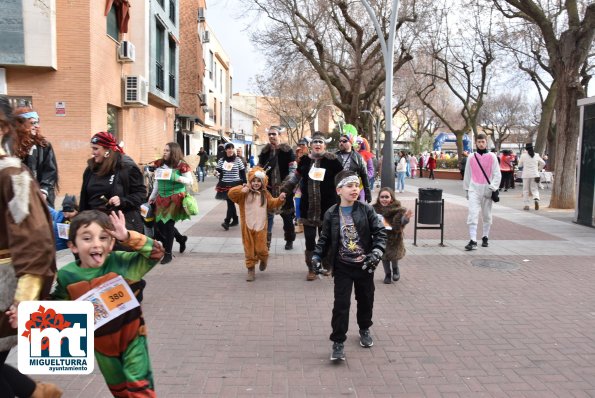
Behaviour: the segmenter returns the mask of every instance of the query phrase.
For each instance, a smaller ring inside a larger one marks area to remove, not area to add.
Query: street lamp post
[[[391,14],[390,18],[388,42],[384,38],[384,34],[382,31],[375,13],[368,0],[361,0],[368,13],[376,31],[381,47],[383,56],[385,71],[385,137],[383,151],[383,155],[381,177],[381,186],[386,187],[395,188],[395,179],[393,171],[394,155],[393,151],[392,130],[392,98],[393,76],[394,54],[394,46],[397,20],[398,0],[392,0]]]
[[[369,110],[362,110],[361,113],[369,114],[372,119],[374,126],[375,131],[374,132],[375,140],[374,144],[376,156],[376,159],[378,159],[380,155],[380,119],[374,116],[374,114]]]

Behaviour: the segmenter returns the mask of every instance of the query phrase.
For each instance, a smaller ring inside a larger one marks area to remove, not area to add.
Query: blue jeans
[[[199,171],[199,175],[200,181],[204,182],[205,180],[206,175],[205,166],[200,166],[198,167]]]
[[[396,189],[397,191],[402,190],[404,190],[405,184],[405,177],[406,173],[404,170],[403,172],[399,171],[398,173],[397,171],[397,182]]]

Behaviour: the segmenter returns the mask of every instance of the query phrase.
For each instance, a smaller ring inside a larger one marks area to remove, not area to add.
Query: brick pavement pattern
[[[143,306],[148,327],[150,351],[158,397],[507,397],[595,397],[595,250],[582,245],[580,255],[572,255],[574,239],[533,228],[530,223],[501,218],[494,225],[494,234],[531,246],[540,240],[569,246],[567,252],[543,256],[537,248],[532,255],[515,255],[502,240],[491,242],[489,250],[478,249],[471,255],[453,246],[449,255],[429,255],[415,248],[401,262],[401,281],[384,286],[382,272],[377,272],[372,334],[376,342],[371,349],[360,348],[353,304],[346,348],[347,361],[337,364],[330,363],[330,322],[334,288],[330,277],[306,283],[303,251],[274,248],[266,272],[257,272],[256,282],[246,283],[242,253],[209,252],[209,243],[231,242],[239,237],[239,229],[221,230],[224,205],[218,203],[187,231],[191,236],[187,252],[148,274]],[[65,389],[65,397],[109,397],[109,393],[97,369],[91,376],[59,376],[50,378]],[[457,200],[447,205],[446,218],[451,225],[446,239],[464,239],[466,210]],[[480,259],[508,261],[517,267],[508,271],[474,266],[471,261]],[[580,234],[595,238],[595,230],[571,225]],[[275,236],[282,242],[281,219],[276,217]],[[535,214],[530,220],[536,223],[545,218]],[[414,196],[404,195],[407,204]]]

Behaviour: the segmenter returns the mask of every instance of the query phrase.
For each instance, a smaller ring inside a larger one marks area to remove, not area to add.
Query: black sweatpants
[[[16,369],[4,363],[10,351],[5,351],[0,353],[0,398],[29,397],[32,395],[36,387],[36,383],[29,377],[21,373]]]
[[[361,269],[361,265],[346,264],[336,261],[334,269],[334,303],[331,322],[332,332],[329,339],[334,342],[344,342],[346,339],[346,334],[348,330],[352,288],[355,287],[355,298],[357,302],[357,322],[360,329],[367,329],[373,325],[372,321],[374,297],[375,288],[373,274]]]

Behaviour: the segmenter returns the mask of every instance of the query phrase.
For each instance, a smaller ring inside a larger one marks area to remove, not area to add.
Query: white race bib
[[[150,208],[147,204],[144,204],[140,206],[140,213],[143,218],[146,218],[149,212]]]
[[[69,234],[70,224],[62,223],[57,223],[58,237],[63,239],[67,239],[69,238]]]
[[[94,305],[95,331],[99,328],[117,317],[135,308],[140,306],[140,305],[133,293],[128,284],[120,274],[118,277],[114,278],[91,290],[77,299],[79,301],[89,301]]]
[[[223,170],[228,171],[232,171],[233,169],[234,163],[229,162],[225,161],[224,161],[222,166]]]
[[[308,176],[309,174],[310,179],[317,181],[323,181],[325,175],[326,169],[313,166],[310,170]]]
[[[172,175],[172,169],[159,168],[155,170],[155,179],[158,180],[170,180]]]

